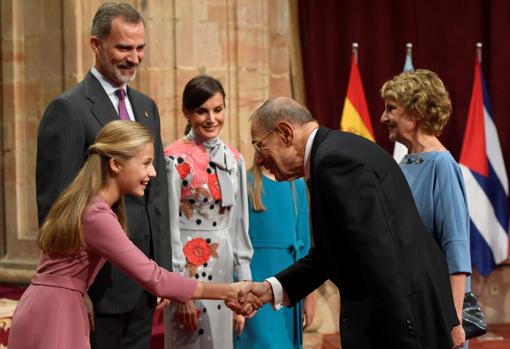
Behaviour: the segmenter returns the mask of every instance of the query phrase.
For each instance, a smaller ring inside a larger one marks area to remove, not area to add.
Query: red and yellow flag
[[[340,129],[343,131],[354,133],[373,141],[375,140],[372,126],[364,91],[358,66],[353,52],[351,63],[351,68],[348,87],[340,124]]]

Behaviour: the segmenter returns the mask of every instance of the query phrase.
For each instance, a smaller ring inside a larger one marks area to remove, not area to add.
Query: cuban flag
[[[480,62],[476,56],[474,83],[460,159],[460,164],[465,183],[466,193],[469,208],[470,220],[471,260],[476,269],[484,276],[490,273],[497,265],[508,258],[508,233],[509,223],[508,200],[508,180],[500,145],[497,129],[494,122],[488,96],[486,84],[482,74]]]

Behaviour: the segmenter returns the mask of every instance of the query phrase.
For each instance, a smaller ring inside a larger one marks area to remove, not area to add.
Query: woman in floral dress
[[[235,280],[251,280],[250,261],[253,252],[248,233],[248,211],[245,163],[241,154],[218,138],[224,122],[225,94],[221,83],[212,77],[199,75],[188,82],[183,93],[183,112],[191,127],[184,138],[177,140],[165,149],[169,190],[170,222],[174,271],[203,282],[231,282]],[[237,329],[244,325],[244,317],[233,314],[221,301],[190,301],[183,304],[173,303],[165,311],[165,348],[206,348],[229,349],[233,347],[233,320]]]

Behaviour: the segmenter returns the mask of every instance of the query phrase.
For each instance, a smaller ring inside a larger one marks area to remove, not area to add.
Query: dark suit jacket
[[[458,322],[454,307],[445,257],[426,230],[416,209],[412,195],[405,178],[393,158],[374,143],[358,136],[321,127],[316,134],[311,151],[311,173],[309,181],[312,225],[315,246],[306,257],[276,276],[286,291],[293,304],[330,278],[340,290],[341,298],[340,332],[344,349],[359,348],[410,348],[449,349],[452,345],[450,331]]]
[[[36,176],[37,201],[40,225],[43,222],[51,206],[59,194],[72,181],[86,159],[87,148],[93,143],[99,130],[110,121],[119,119],[118,114],[109,98],[97,79],[89,72],[82,81],[53,100],[46,109],[38,129],[38,142]],[[160,121],[157,107],[151,99],[137,91],[128,87],[127,92],[136,120],[145,126],[153,133],[155,157],[154,164],[158,176],[152,181],[143,198],[125,196],[128,225],[128,235],[134,244],[163,267],[171,269],[171,249],[169,227],[168,191],[165,173],[165,163],[160,135]],[[140,297],[142,290],[135,282],[108,262],[101,270],[89,291],[96,312],[113,314],[126,312],[132,310]]]

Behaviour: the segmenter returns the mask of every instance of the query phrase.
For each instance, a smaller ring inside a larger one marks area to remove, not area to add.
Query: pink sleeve
[[[185,302],[190,299],[197,286],[197,281],[166,270],[160,267],[139,250],[129,239],[123,230],[115,215],[107,204],[103,202],[96,202],[89,207],[84,216],[83,231],[85,241],[88,248],[100,255],[121,269],[149,292],[160,297]]]

